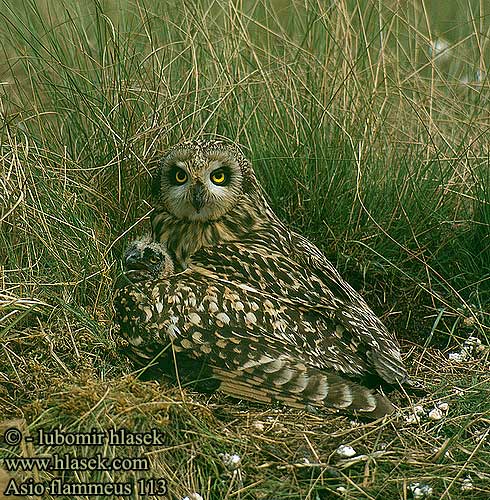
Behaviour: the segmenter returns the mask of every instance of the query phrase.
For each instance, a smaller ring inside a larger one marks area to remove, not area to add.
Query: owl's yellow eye
[[[153,255],[151,256],[150,256],[149,260],[151,264],[155,264],[159,262],[160,260],[157,256]]]
[[[227,180],[227,176],[224,170],[219,169],[212,172],[210,177],[212,182],[217,185],[224,185]]]
[[[180,185],[185,183],[186,182],[188,178],[187,174],[184,170],[180,169],[177,169],[175,172],[175,182]]]

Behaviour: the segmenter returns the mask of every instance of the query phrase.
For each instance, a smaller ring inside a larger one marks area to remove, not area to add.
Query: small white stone
[[[465,351],[461,351],[463,352],[450,352],[448,356],[448,359],[451,361],[460,363],[461,362],[465,361],[467,358],[467,352]]]
[[[256,430],[260,432],[263,432],[265,428],[264,423],[260,421],[255,421],[253,422],[252,423],[252,427]]]
[[[409,415],[405,417],[405,422],[410,425],[412,425],[420,423],[420,417],[417,415],[412,413],[412,414]]]
[[[203,498],[199,493],[195,492],[192,493],[182,499],[183,500],[203,500]]]
[[[440,410],[444,412],[448,412],[449,408],[449,404],[446,402],[440,402],[442,403],[438,403],[437,406]]]
[[[253,325],[257,323],[257,320],[255,315],[253,312],[249,312],[245,314],[245,321],[246,325]]]
[[[336,451],[337,455],[338,455],[343,458],[350,458],[356,455],[357,454],[355,450],[350,446],[344,445],[340,445],[337,449]]]
[[[469,491],[473,490],[473,482],[471,476],[467,476],[467,477],[463,479],[461,486],[461,491]]]
[[[471,336],[466,339],[463,345],[472,346],[476,346],[481,345],[482,341],[478,338],[473,336]]]
[[[412,494],[412,498],[415,500],[420,500],[428,498],[432,496],[433,490],[429,485],[417,482],[415,483],[410,483],[408,487]]]
[[[216,302],[210,301],[208,308],[209,312],[209,313],[213,314],[217,312],[219,309],[218,305]]]
[[[240,456],[236,454],[220,453],[219,456],[221,459],[226,468],[230,470],[234,470],[240,467],[241,460]]]
[[[233,305],[234,309],[237,311],[243,311],[244,309],[244,304],[240,301],[236,301]]]
[[[347,490],[344,486],[340,486],[336,488],[336,491],[339,493],[346,493],[347,491]]]
[[[421,405],[417,405],[415,406],[414,407],[414,414],[418,416],[427,414],[423,406]]]
[[[428,418],[432,420],[440,420],[443,418],[443,414],[441,410],[439,408],[435,408],[431,410],[428,415]]]

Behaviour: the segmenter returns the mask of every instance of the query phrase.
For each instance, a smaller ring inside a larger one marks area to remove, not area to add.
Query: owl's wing
[[[361,295],[348,284],[318,248],[308,240],[299,234],[292,232],[290,234],[292,248],[297,248],[302,264],[310,268],[312,273],[322,281],[327,283],[338,282],[342,290],[341,303],[336,312],[336,318],[341,322],[342,326],[350,330],[353,335],[363,338],[371,348],[368,354],[378,374],[382,376],[388,383],[403,383],[408,377],[406,369],[402,360],[398,343],[395,338],[370,308]]]
[[[202,249],[192,257],[191,269],[201,275],[238,284],[247,284],[268,296],[275,297],[290,305],[291,308],[303,308],[306,313],[321,315],[330,327],[310,334],[324,344],[323,350],[329,349],[329,340],[334,336],[340,336],[354,349],[361,353],[365,353],[372,368],[369,372],[376,373],[389,383],[403,382],[407,376],[396,340],[372,311],[361,296],[345,281],[315,246],[308,255],[306,249],[301,252],[301,263],[283,254],[259,245],[254,246],[244,243],[229,243],[208,249]]]
[[[212,329],[230,326],[236,329],[261,338],[264,345],[276,342],[281,344],[282,350],[311,366],[321,369],[329,369],[349,376],[360,377],[372,374],[372,367],[365,348],[349,335],[347,331],[337,330],[335,320],[274,297],[263,292],[253,289],[250,285],[230,282],[223,279],[218,279],[209,270],[203,270],[201,274],[189,269],[184,272],[164,279],[131,286],[119,291],[115,301],[118,322],[125,324],[126,331],[130,331],[141,319],[143,312],[148,331],[146,335],[148,341],[148,332],[155,331],[150,327],[155,310],[159,313],[158,319],[153,326],[173,328],[169,322],[186,314],[195,320],[197,325],[205,324]],[[167,297],[163,302],[156,301],[155,296]],[[217,333],[218,344],[222,345]],[[152,341],[159,342],[157,337]],[[195,309],[189,312],[189,308]]]
[[[192,370],[218,380],[223,391],[236,397],[257,401],[270,402],[276,400],[294,406],[304,408],[306,404],[362,412],[371,417],[378,417],[393,411],[392,405],[385,397],[343,377],[339,373],[319,369],[306,363],[295,355],[292,344],[274,335],[268,335],[267,330],[251,312],[254,308],[254,301],[240,290],[212,283],[201,283],[196,287],[187,279],[184,285],[182,277],[180,281],[166,280],[150,282],[118,291],[116,302],[117,319],[121,326],[121,332],[128,342],[132,356],[142,362],[161,357],[167,365],[186,359],[185,373],[187,378]]]

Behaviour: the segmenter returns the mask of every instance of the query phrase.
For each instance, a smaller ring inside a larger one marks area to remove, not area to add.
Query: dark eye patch
[[[224,165],[212,171],[210,175],[210,178],[213,183],[220,186],[225,186],[229,184],[231,180],[231,169],[226,165]]]
[[[176,165],[172,165],[168,170],[167,175],[168,180],[171,185],[181,185],[186,182],[188,176],[184,169]],[[182,181],[179,181],[179,177],[182,178]]]

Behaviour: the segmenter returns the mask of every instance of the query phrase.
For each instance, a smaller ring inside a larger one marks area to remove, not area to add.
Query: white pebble
[[[230,470],[234,470],[238,468],[239,467],[241,462],[241,458],[240,456],[236,454],[220,453],[219,456],[221,459],[226,468]]]
[[[421,405],[417,405],[415,406],[414,407],[414,414],[419,416],[421,415],[425,415],[426,412],[423,406]]]
[[[485,350],[485,346],[483,346],[481,340],[476,337],[470,337],[464,341],[459,352],[453,352],[449,353],[448,358],[450,361],[459,362],[463,362],[482,351]]]
[[[431,410],[428,415],[428,418],[432,420],[440,420],[443,418],[443,414],[441,410],[438,408],[434,408],[436,409]]]
[[[440,402],[442,403],[438,403],[437,406],[440,410],[444,412],[448,412],[449,408],[449,404],[446,402]]]
[[[482,343],[480,339],[476,337],[471,336],[467,338],[463,344],[465,346],[472,347],[481,345]]]
[[[468,356],[474,356],[485,350],[485,346],[483,346],[481,341],[479,338],[475,337],[469,337],[463,344],[462,348],[461,350],[467,353]]]
[[[345,445],[341,445],[337,448],[336,452],[340,457],[344,458],[348,458],[352,457],[356,455],[356,451],[350,446]]]
[[[412,494],[412,498],[415,500],[420,500],[428,498],[432,496],[433,490],[429,485],[417,482],[415,483],[410,483],[408,487]]]
[[[337,492],[342,494],[343,493],[347,493],[347,489],[344,486],[340,486],[336,488],[336,490]]]
[[[467,477],[463,479],[461,486],[461,491],[469,491],[473,490],[473,482],[471,476],[467,476]]]
[[[195,492],[187,496],[182,499],[183,500],[203,500],[203,498],[199,493]]]
[[[252,427],[256,430],[260,432],[263,432],[265,428],[264,423],[260,421],[255,421],[253,422],[252,423]]]
[[[457,352],[450,352],[448,356],[449,361],[457,362],[459,363],[464,361],[467,359],[468,355],[467,351],[463,350],[465,351]]]
[[[414,414],[411,414],[405,417],[405,421],[408,425],[412,425],[420,423],[420,418],[418,415]]]

